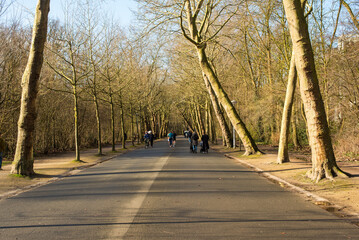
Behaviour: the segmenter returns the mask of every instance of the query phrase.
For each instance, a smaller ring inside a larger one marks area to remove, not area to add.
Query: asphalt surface
[[[298,196],[263,178],[232,160],[210,150],[209,154],[190,154],[187,140],[180,138],[175,148],[169,148],[165,141],[155,143],[154,148],[136,150],[88,169],[59,181],[34,189],[11,198],[0,201],[0,239],[48,240],[53,239],[206,239],[359,239],[359,228],[344,221],[308,202]]]

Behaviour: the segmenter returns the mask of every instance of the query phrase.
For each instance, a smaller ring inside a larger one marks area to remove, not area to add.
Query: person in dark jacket
[[[148,131],[146,131],[144,137],[143,137],[145,144],[145,145],[146,150],[149,146],[150,139],[150,135],[149,135]]]
[[[193,153],[197,153],[197,149],[199,136],[198,135],[196,131],[194,131],[191,137],[191,142],[193,150]]]
[[[148,131],[149,138],[151,149],[153,147],[154,135],[152,132],[153,131]]]
[[[208,153],[209,145],[209,136],[205,133],[204,133],[201,138],[202,144],[201,152],[206,153]]]
[[[187,136],[190,144],[191,142],[192,132],[189,130],[187,134]]]

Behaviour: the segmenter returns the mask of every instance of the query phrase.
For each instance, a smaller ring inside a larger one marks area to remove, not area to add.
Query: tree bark
[[[210,119],[209,121],[210,117],[210,112],[209,108],[208,99],[206,99],[205,110],[205,132],[208,134],[210,134]]]
[[[307,122],[309,137],[309,143],[311,147],[312,157],[312,170],[307,174],[311,179],[317,182],[323,178],[333,179],[337,175],[347,176],[337,165],[333,149],[323,101],[320,91],[315,65],[313,52],[308,31],[308,27],[301,4],[301,0],[283,0],[285,10],[291,36],[295,58],[295,63],[297,70],[300,83],[300,91],[304,106]]]
[[[122,100],[119,101],[121,101],[120,104],[120,110],[121,126],[121,136],[122,148],[125,149],[126,149],[126,142],[125,127],[124,116],[124,112]]]
[[[223,113],[218,102],[218,100],[212,88],[206,75],[203,75],[204,80],[206,88],[207,88],[212,104],[213,108],[215,113],[222,132],[222,136],[224,137],[223,141],[227,147],[230,147],[232,143],[231,138],[231,134],[228,126],[223,115]]]
[[[39,0],[37,4],[33,28],[30,52],[26,68],[22,77],[22,92],[20,112],[18,123],[18,133],[16,149],[11,171],[12,174],[18,174],[28,176],[34,175],[35,173],[33,167],[33,145],[35,125],[37,114],[36,101],[39,85],[39,80],[43,62],[43,55],[47,34],[47,28],[48,16],[50,5],[50,0]]]
[[[97,93],[95,93],[94,96],[95,111],[97,123],[98,135],[98,155],[102,155],[102,141],[101,126],[101,122],[99,110],[99,105],[97,97]]]
[[[293,144],[295,148],[300,148],[301,146],[298,138],[297,129],[297,125],[296,116],[295,105],[294,103],[294,108],[293,108],[291,120],[292,134],[292,138]]]
[[[199,131],[202,131],[197,133],[202,134],[205,132],[205,128],[204,125],[201,111],[199,106],[197,105],[195,108],[196,112],[196,116],[199,126]]]
[[[254,140],[251,136],[244,123],[239,116],[233,105],[230,100],[227,94],[223,89],[219,82],[217,77],[209,63],[205,51],[205,46],[197,46],[197,50],[199,61],[202,71],[208,78],[210,84],[217,97],[219,102],[221,103],[225,110],[229,119],[242,140],[245,150],[244,155],[249,155],[261,153],[258,148]]]
[[[292,57],[291,59],[289,72],[288,76],[288,80],[285,101],[283,111],[282,119],[280,136],[278,153],[277,162],[279,164],[281,164],[285,162],[289,162],[288,146],[288,142],[291,116],[293,103],[296,84],[297,78],[297,73],[295,64],[294,53],[292,53]]]
[[[134,136],[135,138],[134,133],[134,126],[133,111],[132,104],[130,104],[130,130],[131,140],[132,146],[136,145],[134,143],[135,139]]]
[[[81,162],[80,158],[79,133],[78,121],[79,123],[78,105],[78,96],[77,89],[76,85],[73,85],[73,90],[74,108],[74,122],[75,146],[75,161]]]
[[[109,101],[110,99],[111,115],[111,123],[112,139],[112,151],[114,152],[116,151],[115,142],[115,117],[114,106],[112,94],[110,94],[110,98]]]

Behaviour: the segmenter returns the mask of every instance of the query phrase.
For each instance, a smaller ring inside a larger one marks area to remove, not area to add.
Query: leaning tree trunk
[[[206,75],[204,75],[203,78],[211,100],[213,108],[215,113],[222,132],[222,134],[224,138],[223,140],[227,147],[231,147],[232,142],[231,139],[231,134],[228,126],[223,115],[223,113],[213,90]]]
[[[341,2],[347,10],[354,24],[358,31],[359,31],[359,23],[355,15],[350,7],[346,1],[342,0],[340,0]]]
[[[301,96],[303,101],[307,120],[307,124],[312,155],[312,170],[307,174],[311,179],[317,182],[323,178],[333,179],[336,175],[348,176],[337,166],[332,144],[323,101],[320,91],[315,65],[313,52],[308,31],[308,27],[301,4],[301,0],[283,0],[285,10],[290,30],[295,58],[295,63],[297,70],[300,83],[300,88]]]
[[[29,176],[34,175],[33,162],[34,162],[33,155],[33,146],[35,125],[35,121],[37,116],[36,101],[39,84],[39,79],[42,67],[44,46],[46,41],[48,16],[50,4],[50,0],[39,0],[37,4],[33,28],[30,52],[26,68],[22,77],[22,92],[20,114],[18,122],[18,133],[16,150],[12,166],[11,173]]]
[[[199,128],[200,126],[199,130],[201,131],[201,135],[203,135],[205,131],[205,129],[202,117],[201,111],[199,106],[197,105],[195,108],[195,112],[197,120],[199,124]]]
[[[294,53],[292,53],[292,57],[291,59],[289,72],[288,76],[288,80],[285,101],[283,111],[282,119],[280,136],[278,153],[277,162],[279,164],[281,164],[285,162],[289,162],[288,145],[289,132],[290,128],[290,124],[292,109],[295,90],[297,79],[297,74],[295,64]]]
[[[214,72],[208,61],[205,51],[205,46],[198,46],[197,50],[199,61],[202,71],[208,78],[210,84],[217,97],[219,102],[221,103],[225,110],[227,114],[229,119],[242,140],[245,150],[244,155],[250,155],[254,154],[261,153],[258,148],[253,138],[252,138],[243,121],[242,121],[230,100],[227,94],[223,89],[221,85],[218,80],[217,76]]]

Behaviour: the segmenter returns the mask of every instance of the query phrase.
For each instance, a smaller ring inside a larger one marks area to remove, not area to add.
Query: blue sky
[[[132,14],[130,9],[136,10],[136,3],[132,0],[107,0],[103,5],[105,9],[109,14],[113,14],[114,18],[119,21],[122,26],[128,26],[133,18]],[[5,17],[9,18],[11,16],[16,16],[16,18],[20,18],[23,23],[28,22],[32,24],[34,10],[37,4],[37,0],[16,0],[15,2],[7,12]],[[63,0],[50,0],[50,9],[49,18],[57,18],[61,20],[63,18],[62,7]],[[99,0],[92,0],[97,1]]]

